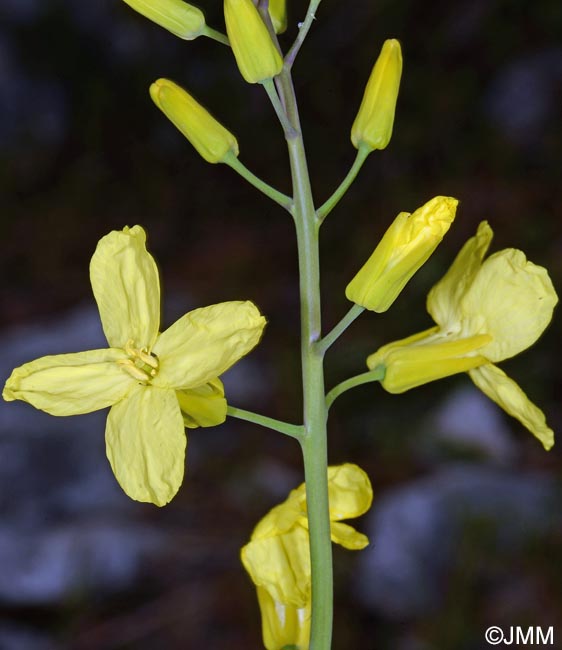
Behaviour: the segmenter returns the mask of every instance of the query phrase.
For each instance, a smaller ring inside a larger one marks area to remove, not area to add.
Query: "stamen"
[[[140,381],[150,381],[150,376],[146,372],[135,366],[132,360],[128,359],[118,360],[117,363],[129,374],[134,378]]]
[[[146,352],[146,347],[136,352],[139,358],[146,364],[150,366],[154,369],[158,369],[158,361],[155,357],[151,355]]]
[[[129,358],[118,362],[128,374],[141,381],[148,382],[156,376],[159,365],[157,357],[148,353],[147,346],[140,349],[134,348],[135,342],[130,338],[125,345],[124,350]]]

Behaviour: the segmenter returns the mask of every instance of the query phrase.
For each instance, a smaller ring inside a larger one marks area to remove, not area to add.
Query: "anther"
[[[146,372],[135,366],[133,362],[129,359],[116,361],[124,370],[134,378],[140,381],[150,381],[150,376]]]

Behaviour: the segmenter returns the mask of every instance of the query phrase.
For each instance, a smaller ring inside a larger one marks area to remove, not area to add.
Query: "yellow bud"
[[[168,79],[159,79],[150,86],[150,95],[156,105],[191,143],[205,160],[211,163],[222,162],[227,154],[231,151],[237,157],[239,152],[237,139],[226,129],[204,108],[183,89]]]
[[[412,214],[401,212],[388,229],[370,257],[346,288],[346,295],[348,299],[372,311],[383,312],[389,308],[410,279],[427,260],[436,248],[449,228],[455,216],[458,201],[454,198],[438,196],[432,199]]]
[[[399,42],[395,39],[390,39],[385,41],[380,54],[373,68],[364,93],[363,99],[351,131],[351,140],[357,149],[363,144],[372,150],[377,149],[384,149],[388,144],[391,138],[402,70],[402,56]]]
[[[123,0],[135,10],[150,20],[161,26],[180,38],[187,40],[192,40],[198,37],[203,31],[205,27],[205,18],[202,12],[196,7],[186,3],[181,0]]]
[[[478,353],[493,339],[489,334],[480,334],[462,338],[443,335],[436,326],[430,329],[384,346],[367,358],[367,365],[371,371],[380,366],[385,366],[385,375],[381,383],[389,393],[401,393],[434,380],[470,370],[489,363],[486,357]]]
[[[283,66],[283,61],[256,7],[251,0],[224,0],[225,21],[228,37],[240,71],[244,79],[250,83],[262,82],[279,74]]]
[[[269,0],[269,12],[275,32],[279,34],[283,33],[287,27],[287,21],[286,0]]]

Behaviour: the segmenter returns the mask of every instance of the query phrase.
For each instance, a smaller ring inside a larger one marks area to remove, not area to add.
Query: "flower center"
[[[146,347],[138,348],[134,348],[134,341],[130,340],[125,345],[124,350],[129,358],[120,360],[117,362],[125,372],[129,374],[134,378],[145,383],[149,383],[156,376],[159,365],[157,357],[149,352]]]

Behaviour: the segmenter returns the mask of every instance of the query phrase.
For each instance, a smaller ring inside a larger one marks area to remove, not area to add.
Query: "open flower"
[[[460,372],[468,372],[477,387],[507,412],[516,418],[540,440],[547,450],[554,444],[553,431],[547,426],[544,414],[528,399],[519,386],[493,364],[515,355],[531,346],[548,326],[558,299],[546,269],[531,263],[520,250],[504,249],[483,260],[493,235],[488,223],[482,221],[475,236],[466,243],[445,275],[429,292],[426,308],[438,326],[404,339],[385,345],[367,359],[369,369],[384,366],[385,375],[381,385],[391,393],[400,393],[419,385]]]
[[[106,424],[106,442],[107,454],[116,478],[125,492],[133,499],[163,506],[174,497],[183,480],[186,439],[184,427],[209,426],[224,421],[226,414],[223,386],[217,377],[258,344],[265,322],[253,302],[232,301],[194,310],[186,314],[160,334],[160,290],[158,272],[154,259],[145,248],[146,234],[139,225],[110,233],[100,240],[90,263],[90,278],[109,348],[78,353],[42,357],[15,369],[5,385],[2,396],[8,401],[19,399],[53,415],[62,416],[81,414],[111,406]]]
[[[305,483],[290,493],[286,501],[272,509],[258,524],[254,530],[249,543],[242,548],[241,557],[243,564],[257,588],[257,594],[262,616],[262,628],[264,644],[267,650],[279,650],[286,646],[306,650],[309,646],[311,607],[311,571]],[[352,550],[359,550],[368,545],[368,538],[340,520],[362,516],[369,508],[372,501],[372,488],[368,477],[362,469],[352,463],[328,467],[329,505],[332,541]]]

